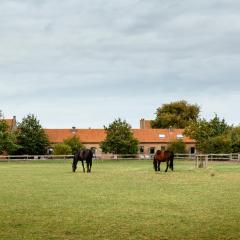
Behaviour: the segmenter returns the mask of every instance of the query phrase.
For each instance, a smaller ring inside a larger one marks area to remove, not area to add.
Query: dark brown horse
[[[79,160],[80,161],[82,162],[83,172],[85,172],[84,161],[85,160],[87,164],[87,172],[91,172],[92,163],[93,153],[90,149],[85,149],[83,150],[78,150],[74,155],[72,165],[72,171],[75,172],[77,168],[77,164]]]
[[[171,151],[163,151],[157,150],[154,156],[153,163],[153,164],[155,171],[160,171],[160,166],[161,162],[166,162],[166,168],[165,172],[167,172],[169,166],[172,171],[173,171],[173,167],[174,153]]]

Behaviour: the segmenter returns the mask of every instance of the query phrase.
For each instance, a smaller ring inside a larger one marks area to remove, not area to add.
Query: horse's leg
[[[160,167],[161,161],[158,161],[158,171],[160,171]]]
[[[169,160],[167,160],[166,163],[166,168],[165,172],[169,171],[168,170],[169,164]]]
[[[90,169],[90,160],[88,159],[86,160],[87,164],[87,172],[88,172],[92,171]]]
[[[173,172],[173,159],[171,159],[170,162],[171,169]]]
[[[86,160],[87,168],[87,172],[89,172],[89,162],[90,161]]]
[[[169,159],[169,167],[173,172],[173,164],[171,159]]]
[[[85,160],[80,161],[82,162],[83,172],[85,172],[84,161]]]
[[[89,161],[89,172],[91,172],[92,162],[92,157]]]
[[[157,162],[154,158],[153,163],[153,165],[156,172],[157,170]]]

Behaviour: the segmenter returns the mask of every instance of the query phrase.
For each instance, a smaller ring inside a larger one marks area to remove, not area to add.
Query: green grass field
[[[58,161],[53,162],[22,162],[0,163],[0,239],[97,239],[139,239],[240,239],[240,164],[234,163],[210,163],[209,169],[194,169],[194,162],[184,161],[175,161],[175,171],[156,173],[153,170],[151,161],[134,160],[95,162],[91,174],[83,173],[79,164],[76,174],[71,172],[71,163]],[[165,169],[164,163],[161,170]]]

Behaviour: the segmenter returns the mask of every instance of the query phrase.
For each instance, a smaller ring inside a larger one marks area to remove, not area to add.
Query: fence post
[[[208,166],[208,155],[206,155],[205,158],[205,168],[209,167]]]

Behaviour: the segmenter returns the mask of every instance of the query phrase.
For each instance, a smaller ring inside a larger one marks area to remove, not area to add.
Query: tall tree
[[[230,129],[231,129],[225,121],[224,119],[221,120],[216,114],[215,117],[209,121],[208,121],[204,119],[199,119],[198,121],[194,121],[190,123],[188,127],[185,128],[184,134],[197,141],[197,149],[202,152],[205,153],[222,153],[231,151],[229,145],[231,145],[231,141],[227,138],[227,135]]]
[[[239,153],[240,151],[240,126],[236,126],[238,127],[232,127],[229,132],[228,135],[228,136],[231,141],[231,148],[232,148],[231,152],[235,153]]]
[[[0,119],[0,154],[4,153],[5,152],[9,154],[13,153],[14,151],[18,149],[18,144],[17,146],[16,141],[15,134],[11,132],[7,123],[3,118],[1,121]]]
[[[190,121],[195,121],[198,119],[200,111],[200,107],[198,105],[194,104],[194,105],[190,104],[183,100],[180,101],[172,102],[169,104],[164,104],[156,110],[156,118],[151,123],[152,128],[167,128],[171,127],[178,128],[184,128],[189,125]]]
[[[107,134],[106,137],[105,141],[101,142],[100,146],[101,146],[103,152],[107,153],[122,154],[133,154],[137,153],[138,149],[138,140],[134,138],[133,134],[131,130],[131,126],[124,120],[123,122],[120,118],[118,118],[109,125],[108,127],[104,126],[104,128]]]
[[[49,141],[47,136],[42,127],[38,119],[32,114],[30,114],[26,116],[28,117],[23,118],[22,122],[18,124],[17,139],[18,144],[22,147],[18,150],[18,154],[45,154],[48,146],[49,146]]]

